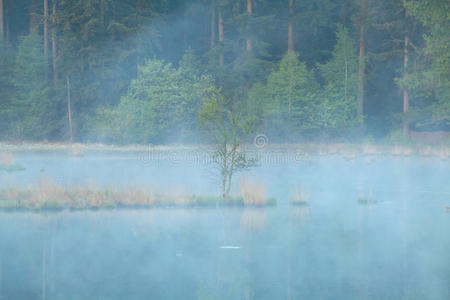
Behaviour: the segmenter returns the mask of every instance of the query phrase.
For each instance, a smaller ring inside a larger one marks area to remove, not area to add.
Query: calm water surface
[[[46,213],[0,212],[0,299],[450,299],[450,214],[445,213],[443,207],[450,204],[450,162],[432,158],[366,157],[351,159],[328,156],[283,162],[268,161],[242,176],[258,179],[267,186],[268,194],[277,198],[278,207],[261,209],[216,208],[200,209],[162,209]],[[67,187],[88,184],[101,187],[152,186],[162,191],[178,186],[197,194],[217,194],[218,186],[210,165],[200,162],[187,162],[180,159],[161,159],[157,161],[143,161],[139,155],[87,155],[81,158],[69,158],[65,155],[21,154],[16,159],[28,169],[24,172],[7,174],[0,172],[0,188],[11,186],[32,186],[47,178]],[[289,203],[289,192],[299,184],[310,192],[310,206],[293,208]],[[357,199],[360,194],[368,195],[371,189],[379,204],[370,206],[358,206]]]

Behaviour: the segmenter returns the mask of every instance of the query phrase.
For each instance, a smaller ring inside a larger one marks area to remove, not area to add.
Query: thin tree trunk
[[[211,3],[211,48],[212,50],[215,46],[216,34],[216,24],[215,26],[216,20],[216,0],[212,0]]]
[[[237,147],[238,146],[234,145],[232,146],[231,159],[228,175],[228,185],[226,193],[227,197],[229,196],[231,188],[231,185],[234,168],[236,155]]]
[[[218,22],[219,38],[219,42],[222,49],[219,57],[219,62],[220,66],[223,66],[224,64],[223,44],[224,38],[224,33],[223,18],[221,9],[219,7],[218,16]]]
[[[409,126],[408,121],[406,115],[409,109],[409,96],[408,91],[405,85],[403,87],[403,114],[404,112],[403,121],[403,132],[406,137],[409,133]],[[407,31],[405,34],[404,43],[404,64],[403,66],[404,70],[403,79],[404,85],[407,77],[408,61],[409,58],[408,55],[409,35]]]
[[[246,45],[246,49],[248,53],[251,53],[252,49],[252,42],[250,38],[251,37],[247,37]],[[247,0],[247,12],[250,17],[252,14],[252,0]],[[248,25],[247,30],[247,34],[249,34],[250,28]]]
[[[44,55],[45,59],[48,59],[48,15],[49,17],[48,8],[48,0],[44,0]]]
[[[347,100],[347,96],[348,82],[348,63],[346,55],[345,58],[345,76],[344,93],[344,99]]]
[[[141,63],[140,58],[142,51],[142,39],[141,34],[137,36],[136,54],[136,77],[138,74],[139,70],[139,66]],[[138,0],[137,3],[137,16],[142,10],[142,4],[141,0]],[[139,32],[141,29],[142,28],[139,28]]]
[[[101,0],[100,5],[100,16],[101,22],[104,28],[105,26],[105,5],[104,0]]]
[[[5,10],[4,8],[5,13],[6,29],[6,45],[9,45],[10,43],[10,22],[9,9],[7,4]]]
[[[1,42],[4,38],[4,13],[3,4],[3,0],[0,0],[0,40]]]
[[[222,195],[223,199],[225,199],[229,196],[226,193],[227,177],[228,171],[227,158],[228,160],[227,146],[226,141],[222,146],[222,157],[223,161],[222,166]]]
[[[35,34],[37,31],[38,24],[36,11],[36,7],[35,0],[31,0],[30,2],[29,13],[29,31],[30,35]]]
[[[53,79],[54,87],[56,88],[58,84],[58,75],[57,54],[57,49],[56,22],[57,2],[57,0],[52,0],[52,54],[53,74]]]
[[[70,143],[72,146],[73,142],[73,129],[72,124],[71,105],[71,93],[70,80],[68,76],[67,79],[67,105],[68,113],[69,127]]]
[[[365,68],[365,63],[364,59],[365,53],[365,24],[366,4],[366,0],[361,0],[360,33],[359,57],[359,72],[358,95],[358,117],[362,120],[363,115],[364,99],[364,90]]]
[[[289,0],[289,7],[288,34],[288,52],[292,52],[295,51],[294,46],[294,4],[294,0]]]

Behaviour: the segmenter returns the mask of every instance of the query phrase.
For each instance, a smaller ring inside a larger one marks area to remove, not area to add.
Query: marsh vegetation
[[[31,210],[58,210],[69,209],[73,210],[100,209],[131,208],[179,207],[215,207],[219,206],[234,207],[259,207],[272,206],[276,205],[276,198],[267,198],[267,196],[258,189],[262,186],[255,186],[250,183],[245,183],[241,185],[241,196],[229,196],[225,198],[212,196],[198,196],[176,188],[172,188],[170,192],[157,193],[154,189],[134,186],[129,187],[119,190],[111,188],[102,189],[91,186],[70,188],[66,188],[47,180],[40,182],[37,187],[27,188],[16,188],[12,187],[0,190],[0,209]]]

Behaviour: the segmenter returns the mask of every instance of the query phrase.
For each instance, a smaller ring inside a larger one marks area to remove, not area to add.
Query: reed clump
[[[291,204],[296,205],[308,205],[310,196],[310,193],[302,186],[295,186],[291,191],[290,196],[290,200]]]
[[[413,150],[412,147],[408,146],[403,146],[397,145],[393,147],[391,151],[391,154],[397,156],[409,156],[413,154]]]
[[[78,157],[85,155],[84,154],[84,147],[80,144],[74,144],[70,146],[69,152],[69,156]]]
[[[367,196],[361,193],[357,200],[358,204],[365,205],[376,204],[377,202],[375,195],[372,188],[371,188],[369,192],[369,195]]]
[[[265,184],[259,181],[247,178],[241,179],[239,187],[240,193],[244,206],[256,206],[256,207],[269,205],[273,205],[274,199],[267,197],[267,189]]]
[[[11,166],[15,163],[13,155],[9,153],[1,153],[0,157],[1,161],[1,165],[6,166]]]
[[[17,171],[21,171],[25,170],[25,167],[20,164],[16,163],[15,160],[14,156],[10,153],[1,153],[0,156],[0,171],[5,171],[10,172]]]
[[[366,155],[381,155],[383,153],[381,148],[380,147],[376,145],[367,144],[363,146],[362,153]]]

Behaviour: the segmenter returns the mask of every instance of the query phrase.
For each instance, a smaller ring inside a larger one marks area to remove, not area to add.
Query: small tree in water
[[[214,161],[219,167],[221,178],[222,197],[226,199],[229,197],[233,175],[241,171],[246,170],[256,165],[256,159],[247,157],[245,152],[241,150],[242,141],[253,132],[253,124],[254,119],[245,107],[239,107],[229,102],[225,96],[221,93],[220,89],[216,89],[211,94],[211,96],[204,101],[200,115],[201,124],[214,143],[216,148],[214,152]]]

